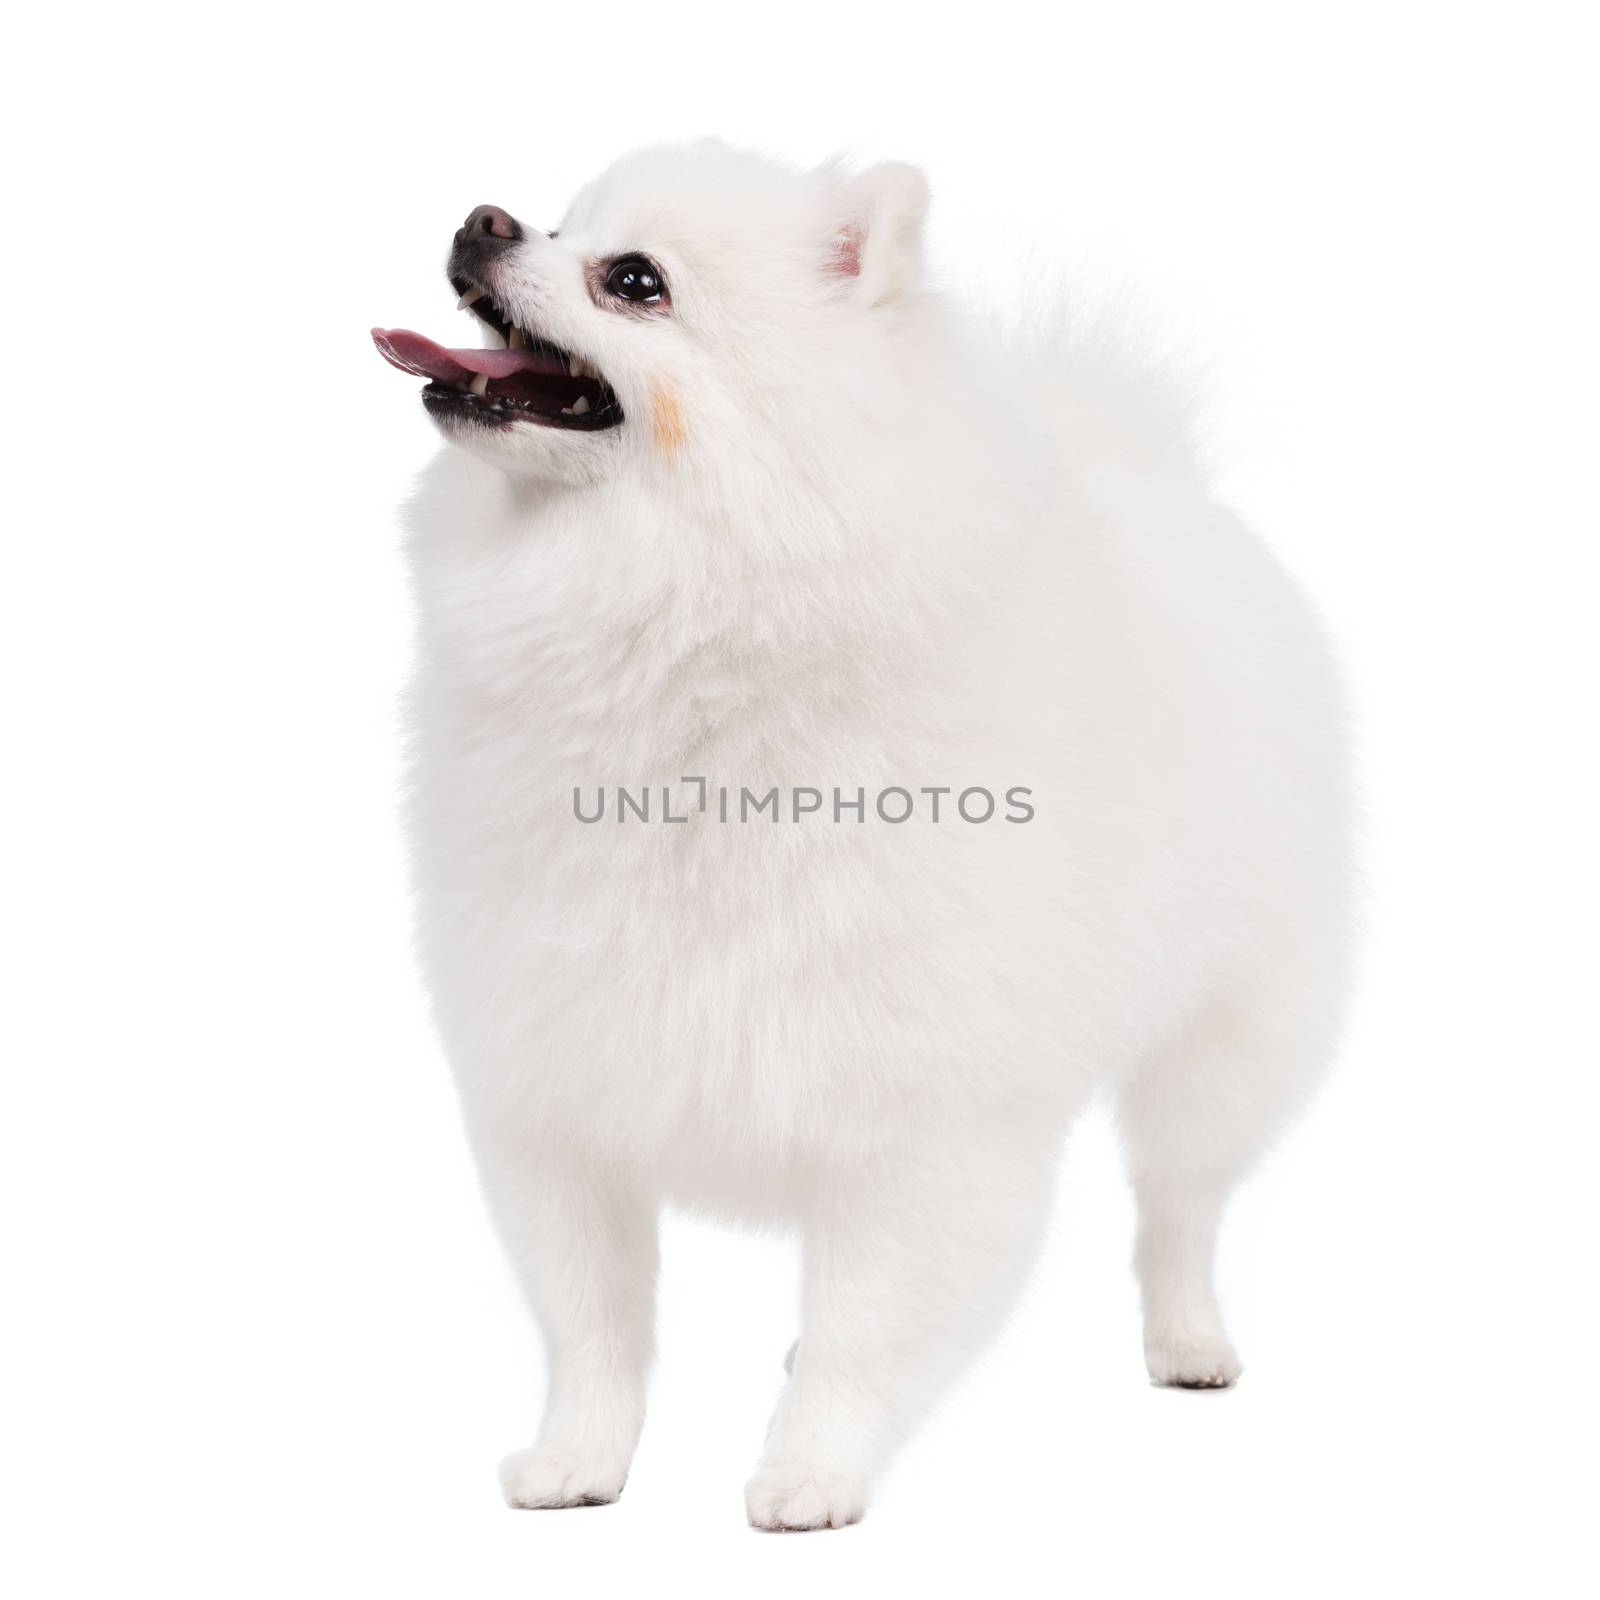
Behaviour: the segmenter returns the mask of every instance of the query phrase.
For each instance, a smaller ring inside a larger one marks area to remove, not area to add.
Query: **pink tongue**
[[[375,328],[371,330],[375,345],[386,360],[402,371],[451,383],[463,382],[479,373],[495,380],[524,372],[566,375],[567,367],[553,356],[524,350],[498,349],[448,349],[421,335],[407,330],[387,330]]]

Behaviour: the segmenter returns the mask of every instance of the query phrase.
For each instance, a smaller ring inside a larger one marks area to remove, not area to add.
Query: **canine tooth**
[[[526,333],[519,327],[513,326],[510,332],[508,343],[510,349],[525,349],[527,345]]]
[[[572,415],[574,407],[563,407],[561,410],[561,414]]]
[[[577,377],[581,375],[581,368],[582,364],[579,358],[574,355],[569,355],[569,375],[573,377]]]
[[[484,290],[477,288],[471,288],[462,294],[458,301],[458,309],[466,309],[483,296]]]
[[[489,382],[488,375],[479,373],[474,376],[470,385],[471,392],[481,397],[486,395]]]
[[[581,415],[587,413],[590,409],[590,403],[587,396],[580,396],[574,403],[571,409],[573,415]]]

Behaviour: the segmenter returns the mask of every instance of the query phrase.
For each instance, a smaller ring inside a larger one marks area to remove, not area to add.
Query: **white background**
[[[1593,1594],[1597,964],[1597,285],[1593,10],[1577,5],[691,6],[419,6],[26,8],[7,48],[6,526],[0,596],[7,762],[4,891],[5,1563],[14,1595],[481,1596],[600,1594]],[[577,185],[633,143],[711,132],[809,164],[837,151],[921,162],[933,181],[932,258],[942,278],[1008,305],[1129,286],[1159,329],[1209,357],[1210,427],[1225,486],[1324,605],[1359,697],[1371,889],[1365,982],[1338,1076],[1307,1122],[1235,1206],[1222,1274],[1247,1377],[1226,1396],[1154,1392],[1141,1372],[1129,1211],[1105,1123],[1085,1122],[1069,1147],[1056,1239],[1011,1330],[927,1429],[858,1529],[796,1539],[748,1532],[739,1499],[795,1327],[794,1248],[675,1220],[667,1230],[659,1365],[645,1441],[621,1505],[582,1513],[514,1514],[499,1506],[493,1463],[530,1436],[542,1383],[536,1344],[491,1241],[409,955],[396,702],[410,629],[392,509],[435,446],[414,392],[368,345],[372,323],[456,331],[440,267],[453,228],[484,200],[550,226]]]

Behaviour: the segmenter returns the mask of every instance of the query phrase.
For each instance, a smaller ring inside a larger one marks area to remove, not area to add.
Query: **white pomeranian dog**
[[[501,1469],[514,1506],[608,1503],[621,1493],[644,1417],[663,1204],[800,1230],[804,1263],[802,1328],[745,1506],[761,1529],[833,1528],[857,1520],[900,1443],[1006,1316],[1045,1232],[1063,1132],[1097,1087],[1114,1096],[1136,1191],[1146,1364],[1158,1385],[1225,1387],[1241,1370],[1213,1294],[1213,1252],[1227,1196],[1312,1090],[1330,1055],[1344,988],[1346,811],[1337,684],[1310,608],[1257,541],[1207,490],[1180,416],[1071,340],[1015,349],[927,287],[920,258],[927,186],[909,166],[800,172],[709,143],[632,154],[584,191],[549,233],[480,206],[455,236],[450,281],[491,336],[487,348],[447,349],[409,331],[374,332],[390,361],[429,380],[422,400],[449,442],[410,510],[422,632],[414,809],[425,965],[492,1208],[547,1340],[549,1392],[538,1440]]]

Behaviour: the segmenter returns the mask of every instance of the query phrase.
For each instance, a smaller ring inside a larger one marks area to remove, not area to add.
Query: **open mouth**
[[[501,428],[522,420],[543,426],[593,431],[614,427],[623,420],[623,410],[614,392],[599,373],[583,359],[533,331],[516,326],[485,285],[452,276],[460,302],[501,338],[504,349],[448,348],[407,329],[372,329],[372,336],[381,355],[400,370],[431,380],[421,393],[428,411],[437,417]]]

